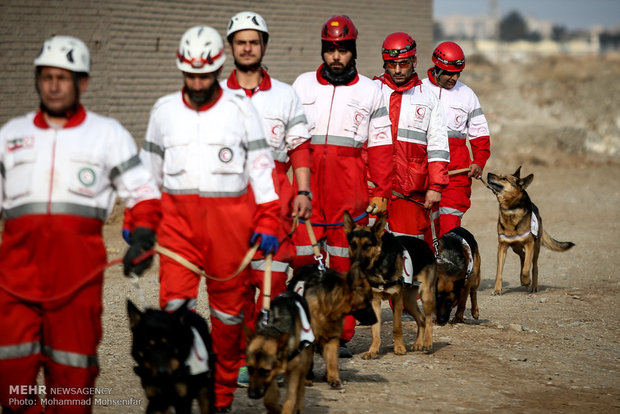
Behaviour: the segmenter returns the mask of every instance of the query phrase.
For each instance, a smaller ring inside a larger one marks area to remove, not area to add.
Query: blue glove
[[[252,236],[250,242],[251,245],[254,245],[258,237],[260,237],[260,244],[258,249],[262,251],[265,255],[271,253],[275,254],[279,246],[279,243],[277,237],[269,234],[255,232]]]
[[[125,241],[127,244],[131,244],[130,240],[131,234],[130,230],[126,228],[123,228],[122,231],[122,237]]]

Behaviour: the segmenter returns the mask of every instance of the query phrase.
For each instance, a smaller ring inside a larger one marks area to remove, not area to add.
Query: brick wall
[[[239,11],[250,10],[260,13],[266,20],[270,33],[270,42],[264,62],[272,76],[290,84],[300,73],[316,69],[320,63],[320,30],[325,20],[335,14],[345,14],[352,18],[359,31],[357,64],[361,73],[368,77],[381,72],[380,46],[386,35],[395,31],[409,32],[418,42],[419,72],[423,75],[429,66],[433,43],[432,0],[324,1],[274,0],[270,1],[150,0],[25,0],[15,1],[1,0],[0,5],[0,72],[2,76],[0,91],[0,125],[13,117],[35,109],[39,102],[34,90],[32,62],[45,39],[55,34],[72,35],[85,41],[89,47],[93,61],[89,87],[82,100],[89,109],[118,119],[127,127],[137,140],[141,141],[145,131],[150,109],[157,98],[180,88],[183,80],[173,60],[181,36],[188,27],[201,24],[211,25],[225,37],[228,20]],[[229,57],[224,66],[224,77],[231,71],[232,61]]]

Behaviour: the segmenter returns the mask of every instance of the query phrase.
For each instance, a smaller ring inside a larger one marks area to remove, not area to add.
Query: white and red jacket
[[[304,73],[297,78],[292,86],[299,96],[305,111],[311,136],[312,162],[311,188],[314,195],[312,221],[332,223],[342,221],[345,209],[355,217],[366,210],[368,203],[367,175],[377,185],[372,190],[372,196],[390,198],[392,189],[392,140],[390,134],[390,122],[382,95],[376,84],[366,76],[358,75],[347,85],[335,86],[322,78],[322,65],[317,71]],[[361,152],[367,147],[367,167]]]
[[[306,117],[299,98],[291,86],[276,79],[270,77],[266,71],[262,70],[262,82],[253,90],[243,89],[239,84],[236,77],[236,71],[233,71],[227,80],[222,80],[220,84],[224,90],[229,90],[234,93],[248,96],[256,108],[262,120],[266,139],[271,148],[272,155],[275,161],[287,164],[291,161],[294,169],[300,167],[310,167],[309,160],[309,144],[310,136],[308,132]],[[305,154],[297,154],[299,148]]]
[[[279,206],[272,178],[274,164],[269,147],[265,139],[262,125],[256,110],[248,98],[220,90],[215,102],[205,106],[198,111],[185,102],[181,91],[160,98],[152,109],[143,149],[140,153],[140,158],[153,174],[167,200],[174,200],[175,196],[194,195],[201,197],[222,199],[239,197],[247,193],[249,183],[254,190],[254,197],[259,210],[255,232],[277,235]]]
[[[450,171],[469,167],[473,162],[484,169],[486,163],[490,155],[490,134],[488,124],[480,105],[478,98],[472,89],[458,80],[452,89],[445,89],[436,84],[431,68],[429,69],[427,78],[422,81],[424,85],[431,89],[443,104],[448,132],[450,151],[450,163],[448,167]],[[466,144],[468,138],[475,159],[471,160]],[[451,177],[468,180],[466,175],[457,175]]]
[[[0,203],[2,218],[6,220],[0,254],[0,286],[14,292],[25,292],[30,297],[59,295],[76,287],[89,272],[82,268],[75,271],[82,272],[82,277],[56,275],[49,278],[51,285],[44,288],[36,281],[46,274],[41,268],[45,263],[36,263],[32,252],[36,249],[38,232],[47,232],[53,228],[64,229],[57,236],[57,245],[78,243],[82,235],[101,239],[101,249],[88,247],[83,243],[82,257],[95,256],[100,263],[92,262],[89,266],[94,268],[105,263],[105,256],[100,229],[114,207],[116,194],[122,199],[134,218],[134,225],[156,229],[160,218],[159,189],[153,178],[140,162],[135,142],[127,130],[118,121],[85,110],[81,105],[63,128],[56,128],[47,124],[42,112],[32,113],[11,120],[0,129],[0,168],[1,180]],[[69,249],[62,257],[49,257],[49,260],[58,260],[66,264],[66,274],[72,273],[71,262],[78,255]]]
[[[450,159],[450,155],[443,109],[435,95],[425,86],[421,82],[416,74],[404,85],[398,86],[394,84],[389,75],[384,74],[374,78],[375,82],[379,85],[387,105],[392,126],[392,135],[394,142],[394,190],[404,195],[423,199],[427,190],[441,191],[448,184],[447,165]]]

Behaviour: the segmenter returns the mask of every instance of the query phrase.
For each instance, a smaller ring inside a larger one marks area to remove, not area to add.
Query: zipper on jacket
[[[51,214],[51,209],[53,189],[54,176],[56,156],[56,147],[58,130],[54,128],[52,144],[51,158],[50,171],[50,176],[48,198],[46,212],[47,214]]]

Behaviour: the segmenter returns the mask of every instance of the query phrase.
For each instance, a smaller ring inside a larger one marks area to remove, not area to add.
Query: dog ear
[[[345,210],[343,219],[345,232],[347,235],[352,231],[355,226],[355,223],[349,212]]]
[[[136,326],[137,326],[141,319],[144,313],[140,311],[131,300],[127,299],[127,312],[128,312],[130,328],[132,329]]]
[[[372,227],[373,231],[378,239],[381,239],[385,231],[386,216],[382,213],[378,214],[375,222]]]
[[[535,175],[531,174],[526,177],[522,179],[519,180],[519,184],[522,189],[525,189],[530,185],[533,180],[534,176]]]
[[[513,175],[514,177],[519,178],[520,178],[520,174],[521,166],[519,166]]]

